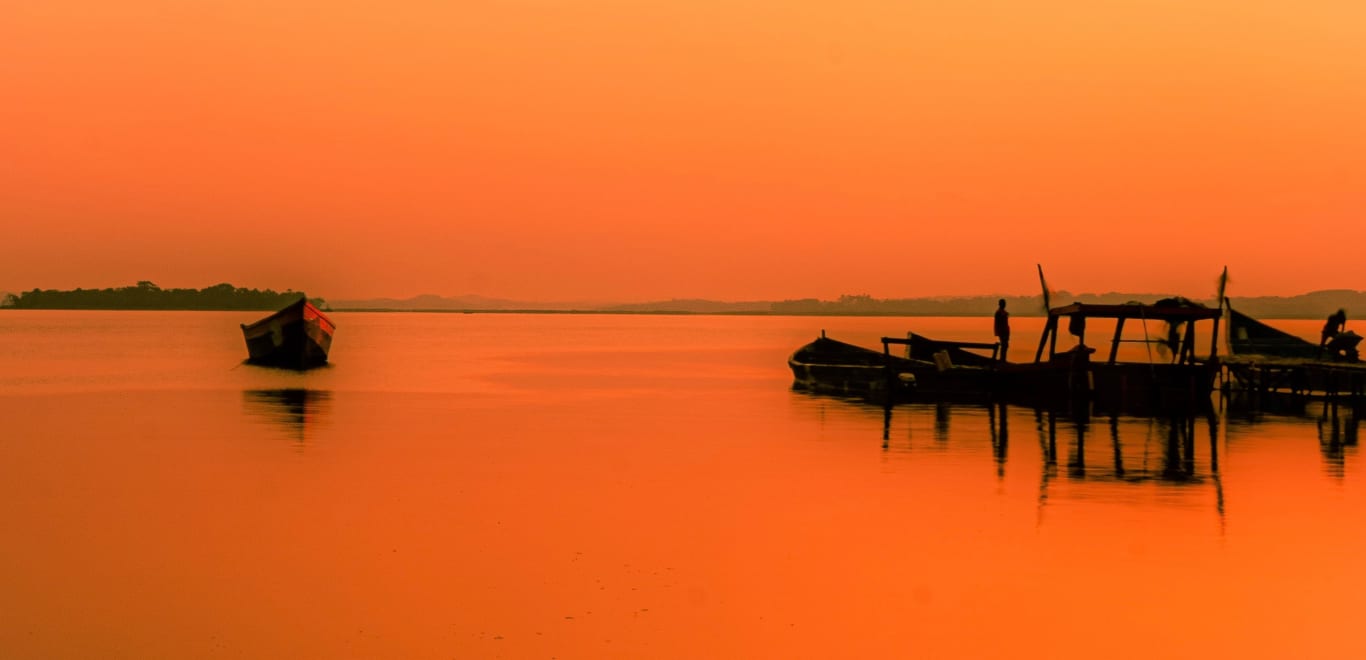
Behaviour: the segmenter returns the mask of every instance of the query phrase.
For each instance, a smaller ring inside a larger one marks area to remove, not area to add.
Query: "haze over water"
[[[403,314],[338,313],[332,367],[301,374],[246,367],[239,327],[256,313],[50,311],[0,313],[0,658],[367,657],[463,658],[758,657],[1354,657],[1366,651],[1355,625],[1366,586],[1361,469],[1353,414],[1312,405],[1290,415],[1219,409],[1213,418],[1069,418],[1018,407],[907,405],[891,409],[792,391],[786,356],[821,332],[866,346],[910,330],[945,339],[989,340],[991,319]],[[1012,359],[1031,357],[1042,319],[1017,319]],[[1312,337],[1317,321],[1276,323]]]

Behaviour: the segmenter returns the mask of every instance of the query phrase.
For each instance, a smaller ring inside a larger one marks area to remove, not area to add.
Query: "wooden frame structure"
[[[1043,361],[1045,347],[1050,361],[1057,356],[1056,345],[1060,318],[1067,317],[1070,325],[1078,325],[1081,331],[1076,335],[1084,346],[1086,318],[1115,319],[1116,323],[1107,363],[1116,364],[1119,345],[1126,342],[1167,343],[1161,339],[1123,340],[1125,321],[1132,319],[1161,321],[1171,324],[1185,324],[1182,335],[1173,350],[1176,364],[1195,364],[1197,360],[1195,352],[1195,321],[1212,320],[1214,324],[1211,339],[1209,362],[1218,360],[1218,331],[1222,310],[1194,304],[1149,304],[1133,303],[1117,305],[1105,305],[1075,303],[1051,309],[1035,356],[1035,362]]]

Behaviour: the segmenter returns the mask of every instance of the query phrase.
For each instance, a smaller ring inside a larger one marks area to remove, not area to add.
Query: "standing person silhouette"
[[[1009,314],[1006,310],[1006,302],[1003,298],[998,300],[998,308],[995,313],[994,318],[994,334],[998,338],[1000,346],[998,354],[998,360],[1005,361],[1008,348],[1010,335],[1009,318]]]

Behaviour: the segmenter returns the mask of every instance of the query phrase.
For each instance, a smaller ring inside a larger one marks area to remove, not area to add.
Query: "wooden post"
[[[893,372],[890,350],[890,343],[885,336],[882,340],[884,351],[884,387],[888,405],[890,405],[895,376]]]
[[[1118,349],[1121,342],[1123,328],[1125,323],[1125,318],[1121,316],[1117,321],[1108,362],[1113,365],[1116,362]]]
[[[1186,328],[1185,337],[1182,342],[1181,363],[1185,363],[1194,364],[1194,346],[1195,324],[1194,320],[1186,322]]]
[[[1041,361],[1044,349],[1047,344],[1050,333],[1055,331],[1056,327],[1056,321],[1057,317],[1050,314],[1047,321],[1036,352],[1035,362]]]
[[[1213,326],[1211,342],[1210,358],[1211,362],[1217,358],[1218,347],[1218,343],[1220,320],[1219,316],[1213,319]]]

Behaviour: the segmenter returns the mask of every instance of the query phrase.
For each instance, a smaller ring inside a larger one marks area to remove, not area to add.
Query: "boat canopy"
[[[1124,304],[1097,304],[1075,303],[1050,309],[1049,316],[1054,318],[1060,316],[1117,319],[1145,319],[1175,322],[1215,319],[1220,317],[1221,310],[1190,302],[1185,303],[1161,304],[1128,303]]]
[[[1080,350],[1091,351],[1085,345],[1086,318],[1116,319],[1116,323],[1108,358],[1109,363],[1114,364],[1117,360],[1119,344],[1127,342],[1139,342],[1164,344],[1170,348],[1175,364],[1192,364],[1196,362],[1194,350],[1194,321],[1214,320],[1213,337],[1217,337],[1219,320],[1223,309],[1209,307],[1181,298],[1170,298],[1151,303],[1099,304],[1075,303],[1049,309],[1048,317],[1035,357],[1036,362],[1042,361],[1046,350],[1050,360],[1057,357],[1056,345],[1059,321],[1063,316],[1069,319],[1068,332],[1078,337]],[[1150,320],[1165,322],[1169,328],[1164,338],[1139,340],[1123,339],[1124,322],[1129,319]],[[1209,360],[1217,360],[1217,340],[1211,340]]]

